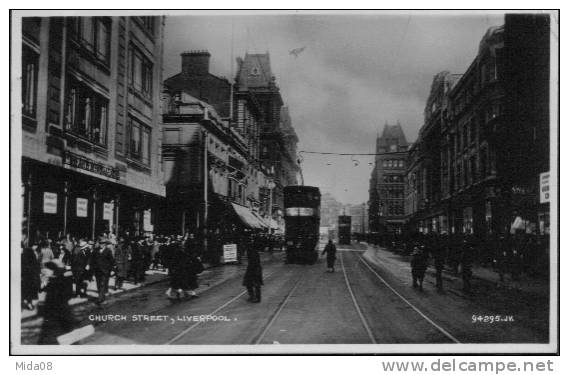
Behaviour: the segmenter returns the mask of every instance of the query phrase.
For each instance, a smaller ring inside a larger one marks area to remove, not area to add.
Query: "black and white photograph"
[[[15,355],[142,354],[376,354],[508,353],[551,354],[559,351],[559,14],[557,10],[209,10],[12,10],[11,15],[10,76],[10,352]]]

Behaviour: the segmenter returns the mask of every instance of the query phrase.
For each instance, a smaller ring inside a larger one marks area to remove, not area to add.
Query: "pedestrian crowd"
[[[69,235],[57,241],[43,239],[30,243],[23,240],[21,258],[21,278],[22,304],[24,308],[34,310],[33,302],[38,299],[39,293],[46,288],[50,280],[46,274],[54,261],[65,270],[68,297],[87,297],[87,284],[94,279],[96,282],[99,302],[104,301],[109,292],[110,280],[114,278],[113,289],[118,290],[124,288],[124,282],[129,281],[136,285],[143,285],[146,280],[146,272],[150,269],[168,270],[176,290],[181,288],[196,289],[196,281],[181,281],[180,273],[199,273],[201,266],[199,247],[192,233],[185,236],[132,236],[127,232],[117,238],[111,233],[102,234],[93,241],[83,238],[75,238]],[[194,264],[189,266],[190,260]]]
[[[474,265],[494,270],[499,276],[500,284],[504,284],[507,274],[515,284],[524,275],[532,277],[548,275],[548,237],[518,232],[513,234],[491,236],[482,239],[470,234],[440,234],[432,232],[427,234],[418,233],[408,236],[389,235],[376,242],[384,244],[389,250],[398,251],[411,256],[413,287],[421,289],[424,275],[431,261],[436,271],[436,285],[439,290],[443,288],[442,275],[443,270],[447,269],[452,273],[462,278],[464,291],[468,293],[472,291],[472,269]]]

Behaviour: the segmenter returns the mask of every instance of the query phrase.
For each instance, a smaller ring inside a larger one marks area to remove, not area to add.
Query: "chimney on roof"
[[[182,60],[182,75],[188,75],[193,76],[206,75],[209,73],[209,69],[210,53],[205,50],[200,50],[198,51],[193,51],[185,52],[181,54]]]

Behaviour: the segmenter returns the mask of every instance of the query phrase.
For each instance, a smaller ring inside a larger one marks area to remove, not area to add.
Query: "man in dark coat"
[[[144,283],[145,279],[145,268],[144,251],[143,246],[142,239],[139,238],[131,243],[131,266],[135,284]]]
[[[334,265],[336,257],[336,248],[332,240],[330,239],[327,244],[321,255],[327,254],[327,271],[325,272],[335,272]]]
[[[427,266],[427,260],[428,255],[424,249],[424,247],[419,244],[416,244],[413,251],[411,261],[412,276],[413,284],[412,284],[414,288],[418,288],[423,291],[423,281]]]
[[[247,289],[249,296],[248,301],[252,302],[257,303],[261,301],[261,287],[263,284],[262,268],[259,253],[255,248],[249,247],[247,250],[247,256],[248,262],[246,272],[243,280],[243,284]]]
[[[115,271],[116,277],[115,282],[114,289],[122,289],[123,283],[126,279],[128,275],[129,258],[131,257],[130,244],[122,237],[120,237],[116,246],[114,259],[115,261]]]
[[[103,302],[108,291],[108,286],[111,273],[115,266],[111,241],[105,237],[99,240],[99,246],[94,250],[91,259],[91,268],[96,279],[98,294],[98,302]]]
[[[71,265],[75,287],[75,296],[86,297],[87,284],[86,280],[90,279],[90,252],[88,243],[83,239],[81,239],[76,247],[72,258]]]
[[[38,299],[38,293],[41,284],[40,275],[40,265],[33,248],[25,246],[21,255],[21,295],[22,303],[28,310],[33,310],[34,308],[32,301]]]

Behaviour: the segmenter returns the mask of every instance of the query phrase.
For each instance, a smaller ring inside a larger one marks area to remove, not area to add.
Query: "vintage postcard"
[[[559,340],[558,153],[559,12],[555,11],[105,11],[22,11],[11,12],[11,340],[11,354],[458,353],[557,353]]]

